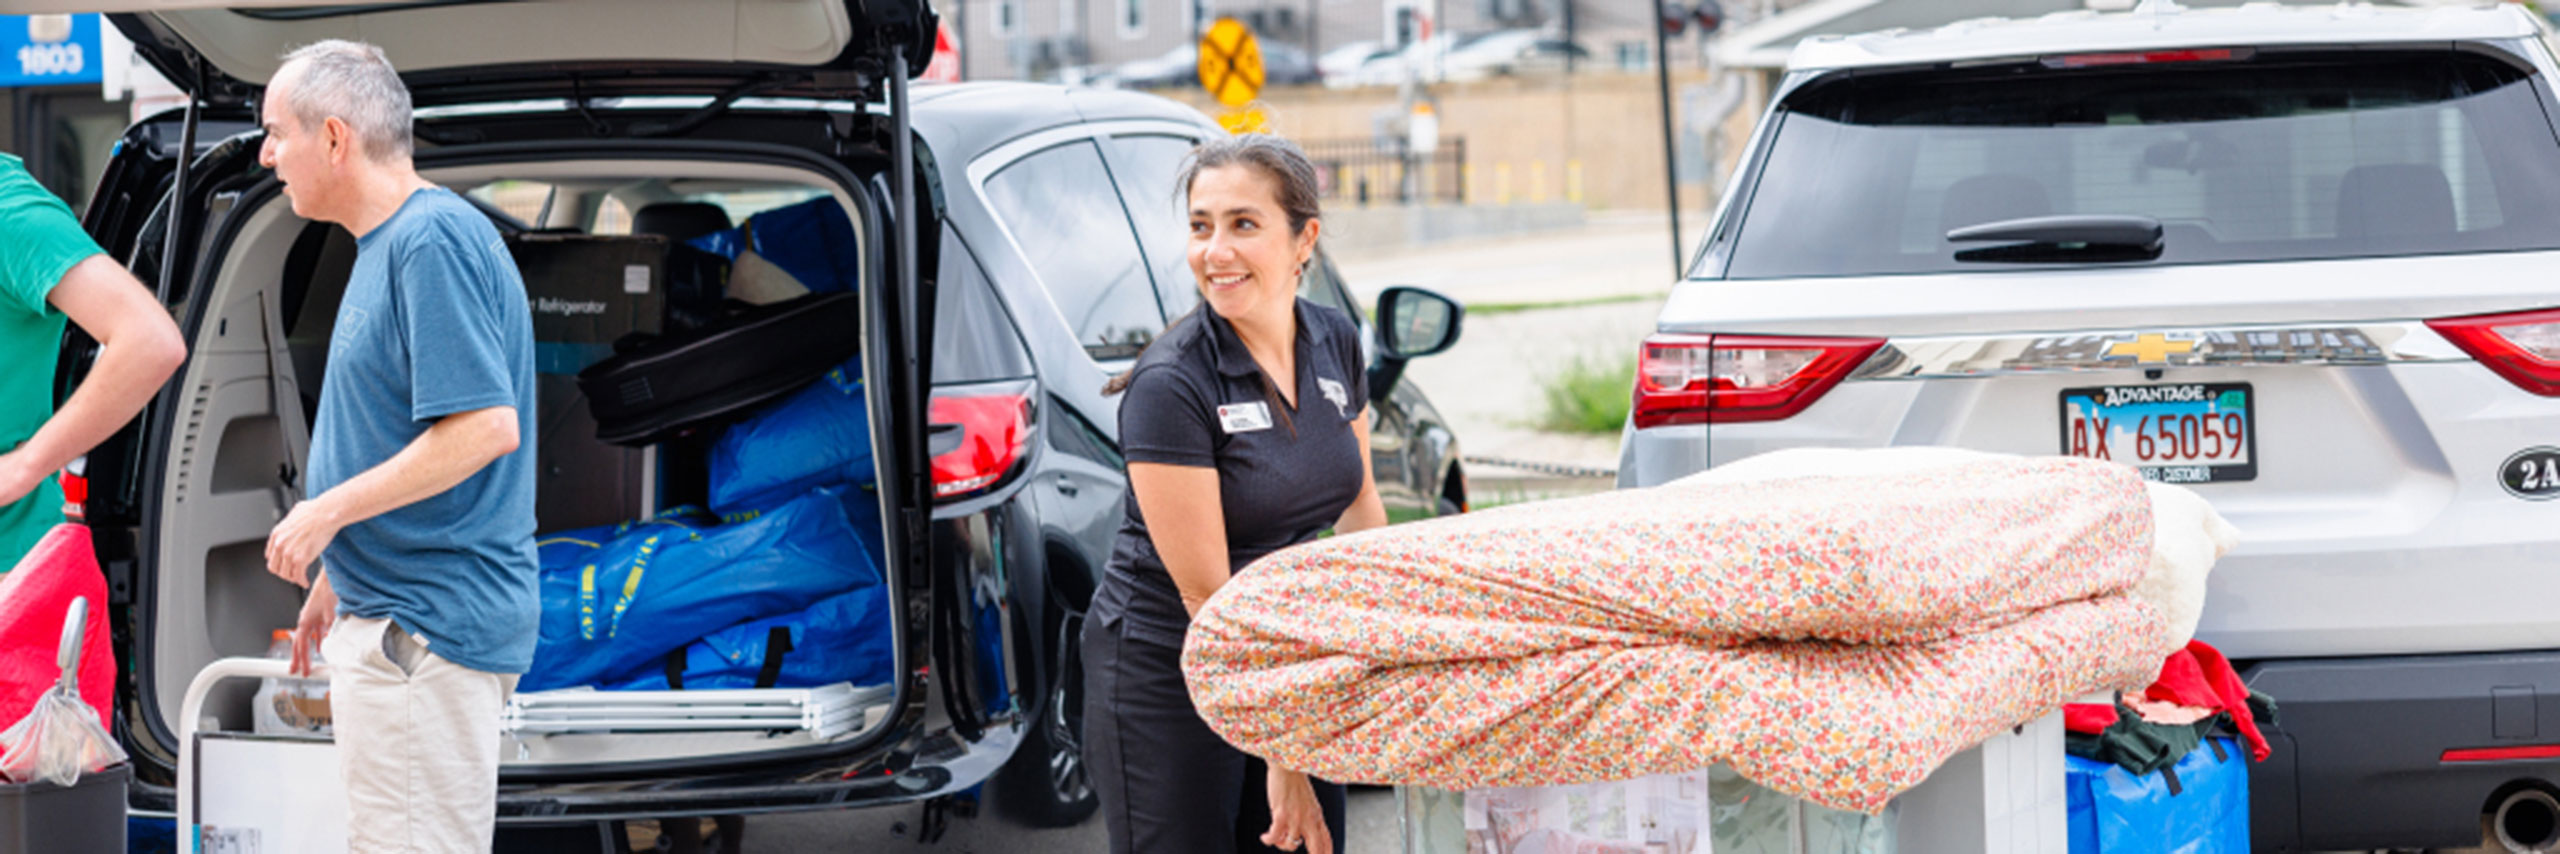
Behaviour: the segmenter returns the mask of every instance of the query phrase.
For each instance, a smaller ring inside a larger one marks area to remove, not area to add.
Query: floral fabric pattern
[[[1191,692],[1204,720],[1241,749],[1330,780],[1458,789],[1590,782],[1681,772],[1722,763],[1771,788],[1837,808],[1875,812],[1950,756],[2091,691],[2147,683],[2174,642],[2159,608],[2128,593],[2145,575],[2153,540],[2151,504],[2137,475],[2122,465],[2067,458],[1993,458],[1888,476],[1796,476],[1751,483],[1681,483],[1489,510],[1319,540],[1267,556],[1230,581],[1194,618],[1183,657]]]

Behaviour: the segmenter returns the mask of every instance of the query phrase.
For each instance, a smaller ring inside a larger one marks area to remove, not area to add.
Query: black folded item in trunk
[[[860,304],[857,293],[827,293],[738,311],[700,328],[616,344],[620,352],[581,371],[577,380],[597,423],[597,439],[616,444],[644,446],[740,416],[755,405],[801,387],[855,354],[859,347]]]

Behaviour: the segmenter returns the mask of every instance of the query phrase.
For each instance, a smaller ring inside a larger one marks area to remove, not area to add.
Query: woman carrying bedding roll
[[[1188,261],[1206,305],[1173,322],[1106,391],[1124,393],[1118,420],[1132,490],[1126,517],[1084,630],[1086,694],[1085,748],[1114,854],[1339,850],[1345,824],[1342,786],[1262,762],[1227,744],[1203,722],[1187,692],[1179,660],[1192,613],[1236,573],[1269,552],[1313,539],[1328,528],[1347,533],[1383,525],[1387,519],[1369,468],[1368,399],[1357,324],[1347,315],[1296,297],[1319,236],[1316,170],[1296,146],[1275,136],[1243,135],[1206,142],[1192,152],[1179,178],[1188,198]]]

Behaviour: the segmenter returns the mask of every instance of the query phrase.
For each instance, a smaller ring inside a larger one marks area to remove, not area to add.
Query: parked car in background
[[[1297,86],[1315,84],[1321,80],[1322,74],[1315,60],[1299,44],[1278,40],[1260,40],[1258,44],[1263,60],[1267,86]]]
[[[2199,635],[2229,655],[2250,687],[2278,702],[2271,759],[2248,768],[2254,847],[2261,852],[2475,847],[2485,822],[2523,851],[2560,845],[2560,729],[2534,698],[2560,691],[2559,603],[2560,307],[2560,153],[2554,28],[2525,7],[2250,6],[2185,12],[2165,3],[2126,14],[2085,14],[1812,40],[1797,47],[1703,246],[1642,347],[1620,484],[1646,487],[1775,449],[1919,444],[2115,460],[2202,494],[2245,538],[2212,572]]]
[[[535,311],[600,316],[673,280],[672,244],[780,208],[832,210],[847,223],[859,315],[859,378],[878,477],[856,531],[878,549],[894,678],[845,732],[581,733],[569,745],[529,734],[501,764],[502,827],[952,801],[991,781],[998,808],[1028,824],[1073,824],[1095,809],[1080,753],[1079,620],[1123,518],[1126,480],[1116,441],[1117,400],[1100,391],[1164,325],[1197,303],[1174,178],[1182,155],[1221,130],[1198,111],[1154,95],[1021,83],[902,86],[882,72],[899,56],[921,70],[936,28],[927,8],[877,0],[559,0],[539,4],[262,8],[255,27],[217,1],[162,0],[155,11],[110,16],[145,61],[209,102],[198,113],[162,112],[127,129],[83,221],[94,238],[161,293],[191,342],[191,361],[135,422],[86,458],[87,520],[114,590],[109,604],[120,658],[116,729],[138,766],[130,806],[142,817],[172,814],[181,699],[191,679],[216,657],[262,655],[273,629],[292,625],[303,592],[264,572],[260,549],[303,453],[356,243],[342,228],[300,219],[257,157],[262,141],[249,105],[285,49],[358,26],[400,61],[415,102],[420,174],[479,203],[508,242],[601,245],[618,259],[527,278],[529,290],[573,277],[592,290]],[[630,470],[592,471],[543,447],[595,445],[583,395],[549,365],[538,454],[542,497],[648,508],[701,502],[705,438],[684,436],[639,449],[592,448]],[[1417,389],[1397,378],[1404,359],[1447,342],[1398,342],[1371,325],[1373,466],[1389,507],[1414,516],[1465,507],[1456,439]],[[1366,319],[1326,262],[1305,295]],[[248,691],[214,694],[205,716],[237,725],[250,718]],[[613,351],[607,341],[543,342],[545,365]],[[1428,292],[1389,289],[1375,316],[1395,316],[1399,306],[1457,307]],[[565,56],[558,41],[487,40],[483,33],[590,32]],[[96,346],[66,338],[64,389],[77,383]],[[810,19],[831,22],[831,41],[765,40]],[[704,42],[694,24],[738,25],[739,38]],[[530,190],[540,204],[510,213],[502,197]],[[631,309],[613,323],[656,323],[653,312]]]
[[[1326,51],[1314,61],[1324,85],[1333,88],[1345,88],[1355,85],[1355,75],[1360,67],[1373,59],[1392,54],[1394,50],[1374,41],[1357,41]]]
[[[1197,45],[1185,44],[1176,47],[1161,55],[1123,62],[1091,80],[1094,85],[1110,88],[1149,89],[1184,85],[1197,86]]]
[[[1123,63],[1102,79],[1119,88],[1150,89],[1197,87],[1201,85],[1198,70],[1199,54],[1197,44],[1183,44],[1162,55]],[[1320,77],[1315,64],[1300,47],[1286,42],[1258,40],[1257,45],[1262,57],[1266,86],[1304,85],[1316,82]]]
[[[1483,33],[1464,35],[1443,32],[1414,42],[1399,50],[1373,58],[1359,66],[1352,76],[1351,86],[1398,86],[1409,77],[1419,83],[1437,83],[1443,78],[1444,61],[1451,53],[1489,34]]]
[[[1442,77],[1449,82],[1474,82],[1497,76],[1563,73],[1569,57],[1576,64],[1588,63],[1592,56],[1585,48],[1547,32],[1533,29],[1516,29],[1494,32],[1452,50],[1442,62]]]

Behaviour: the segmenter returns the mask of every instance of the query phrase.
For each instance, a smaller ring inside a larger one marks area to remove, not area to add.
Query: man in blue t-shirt
[[[539,623],[532,452],[518,448],[535,423],[531,318],[520,276],[492,223],[466,200],[423,179],[412,166],[409,93],[380,51],[367,44],[327,40],[292,52],[269,84],[260,110],[266,134],[260,162],[273,169],[297,215],[346,227],[358,240],[357,257],[331,339],[307,475],[308,495],[272,531],[266,553],[271,573],[311,587],[294,643],[294,667],[306,669],[312,640],[325,634],[334,728],[349,805],[349,851],[487,852],[493,835],[501,711],[507,695],[532,660]]]

